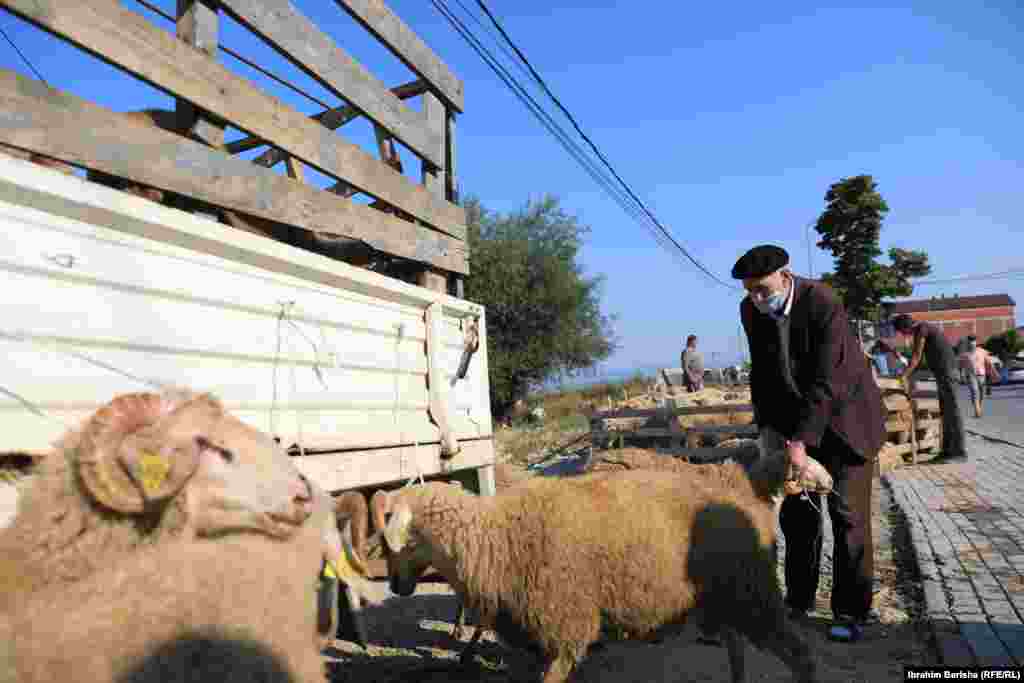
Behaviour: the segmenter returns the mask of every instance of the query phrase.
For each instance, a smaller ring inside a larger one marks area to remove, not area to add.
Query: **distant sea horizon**
[[[579,373],[573,377],[567,377],[549,381],[540,387],[541,391],[549,391],[561,388],[580,388],[602,384],[623,382],[638,375],[649,378],[655,378],[661,369],[667,367],[678,367],[673,365],[657,364],[649,364],[625,368],[604,368],[599,366]],[[705,365],[709,368],[718,368],[742,362],[738,357],[731,362],[724,362]]]

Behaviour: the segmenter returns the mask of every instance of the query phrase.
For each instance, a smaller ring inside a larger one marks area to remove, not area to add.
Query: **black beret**
[[[736,262],[731,272],[732,278],[737,279],[759,278],[770,274],[789,264],[789,255],[784,249],[773,245],[760,245],[750,249]]]

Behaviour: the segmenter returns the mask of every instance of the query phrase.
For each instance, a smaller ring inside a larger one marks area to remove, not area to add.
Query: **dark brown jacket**
[[[859,344],[850,327],[844,307],[829,287],[820,282],[794,277],[794,298],[787,324],[781,325],[770,316],[759,312],[747,296],[740,304],[741,319],[749,342],[752,361],[750,380],[754,413],[758,425],[771,427],[788,439],[799,440],[812,447],[818,446],[827,428],[849,446],[857,461],[874,460],[885,439],[884,415],[881,394]]]

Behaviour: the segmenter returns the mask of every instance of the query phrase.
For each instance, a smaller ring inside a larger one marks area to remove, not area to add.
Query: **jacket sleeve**
[[[745,305],[746,299],[740,303],[740,315],[742,324],[748,341],[748,345],[751,355],[751,367],[749,373],[748,379],[751,390],[751,400],[754,423],[760,427],[759,412],[758,406],[760,397],[757,379],[758,375],[757,368],[757,364],[754,360],[754,356],[755,342],[753,338],[752,330],[753,326],[751,313],[752,307]]]
[[[846,348],[850,334],[847,317],[844,308],[837,298],[814,288],[808,294],[814,298],[808,320],[812,347],[815,351],[811,360],[812,378],[809,386],[802,386],[803,400],[793,439],[815,447],[819,445],[830,420],[835,402],[843,399],[848,392],[846,375],[850,375],[852,380],[853,373],[844,372],[843,363],[860,362],[860,349]],[[856,353],[856,358],[848,357]]]

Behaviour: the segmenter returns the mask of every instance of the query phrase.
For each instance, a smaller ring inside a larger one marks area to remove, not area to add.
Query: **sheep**
[[[37,468],[31,485],[21,490],[15,519],[0,535],[0,612],[8,610],[15,601],[53,584],[68,585],[112,566],[141,547],[167,540],[209,537],[238,532],[256,532],[280,540],[293,534],[311,513],[310,485],[283,450],[269,437],[227,413],[214,396],[170,388],[162,393],[120,394],[75,429],[69,430]]]
[[[329,497],[317,487],[311,486],[313,513],[292,535],[283,538],[244,532],[211,539],[178,538],[139,549],[106,569],[73,584],[47,586],[6,616],[7,643],[0,666],[0,682],[41,683],[45,681],[84,680],[98,683],[153,682],[169,680],[169,671],[188,670],[189,680],[242,681],[259,672],[270,677],[257,680],[325,683],[327,672],[314,636],[316,629],[314,576],[325,558],[334,564],[338,575],[366,590],[362,578],[344,558],[356,559],[343,545]],[[196,641],[215,644],[197,650]]]
[[[816,681],[815,666],[808,648],[787,616],[773,565],[776,522],[790,468],[783,452],[759,460],[748,474],[737,464],[718,467],[710,476],[695,476],[693,472],[634,471],[585,475],[576,478],[531,480],[495,497],[476,497],[448,484],[434,483],[374,494],[370,509],[388,565],[390,589],[398,595],[411,595],[424,568],[432,564],[510,646],[526,646],[541,655],[543,683],[562,683],[600,633],[602,621],[640,636],[682,620],[692,610],[699,607],[705,632],[721,632],[727,645],[733,682],[744,679],[741,634],[786,662],[801,681]],[[817,488],[831,486],[830,480],[805,482]]]
[[[763,445],[759,439],[737,439],[721,442],[720,449],[728,453],[721,463],[694,463],[655,452],[637,448],[622,448],[607,452],[601,459],[590,463],[588,471],[592,473],[606,473],[632,469],[685,472],[726,482],[738,474],[736,470],[728,468],[735,463],[748,472],[762,455]],[[505,463],[495,464],[496,490],[500,492],[530,478],[529,473]],[[828,491],[831,487],[831,477],[815,459],[809,459],[806,485],[813,490]],[[458,601],[452,634],[453,639],[462,640],[465,634],[466,600],[460,595]],[[464,663],[471,659],[485,627],[479,623],[462,653],[461,658]],[[799,494],[803,487],[793,482],[786,482],[784,491],[788,494]],[[772,502],[780,507],[783,498],[778,498]],[[706,642],[714,642],[706,637]]]
[[[365,499],[359,491],[346,491],[335,497],[333,505],[336,528],[343,529],[342,535],[347,547],[351,547],[350,557],[353,570],[360,576],[365,576],[368,572],[366,561],[366,543],[368,528],[368,507]],[[333,639],[339,625],[338,600],[338,581],[349,583],[344,576],[340,577],[327,563],[321,573],[318,594],[318,622],[319,644],[321,650],[327,647]],[[367,639],[360,622],[353,618],[355,623],[356,639],[361,646],[366,647]]]

